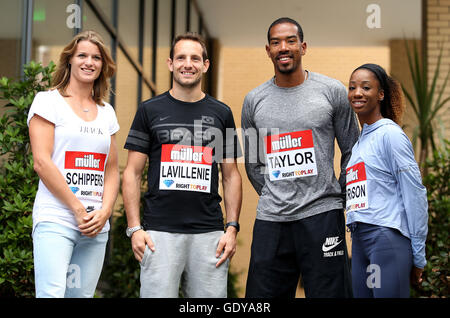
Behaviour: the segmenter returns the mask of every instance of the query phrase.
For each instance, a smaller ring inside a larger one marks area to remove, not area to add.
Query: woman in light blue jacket
[[[363,64],[352,73],[349,84],[348,99],[360,122],[362,129],[359,139],[352,149],[352,155],[347,167],[346,210],[348,227],[352,233],[352,284],[355,297],[410,297],[410,282],[418,285],[422,280],[421,276],[426,263],[425,254],[425,244],[428,228],[428,208],[426,190],[422,183],[421,176],[410,141],[399,125],[404,109],[404,101],[400,85],[393,79],[387,75],[383,68],[374,64]]]

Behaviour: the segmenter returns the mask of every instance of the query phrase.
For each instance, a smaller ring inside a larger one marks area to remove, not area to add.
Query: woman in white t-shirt
[[[119,128],[114,109],[102,100],[107,96],[109,89],[108,79],[115,73],[115,65],[100,36],[95,31],[85,31],[74,37],[61,53],[58,67],[53,78],[51,90],[37,94],[29,111],[28,118],[29,131],[35,170],[40,177],[39,186],[33,209],[33,239],[36,297],[93,297],[103,264],[109,228],[109,221],[119,189],[119,177],[117,149],[115,135]]]

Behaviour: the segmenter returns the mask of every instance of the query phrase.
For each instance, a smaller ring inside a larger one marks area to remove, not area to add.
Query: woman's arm
[[[54,135],[55,125],[38,115],[34,115],[29,124],[29,132],[34,164],[34,169],[48,190],[58,199],[62,202],[73,212],[77,222],[79,225],[83,223],[83,219],[87,214],[84,206],[73,193],[68,186],[62,174],[51,159],[54,145]]]
[[[426,263],[425,250],[425,246],[428,230],[428,208],[427,193],[426,189],[423,185],[419,168],[415,160],[412,145],[405,133],[391,133],[386,136],[386,152],[392,166],[392,171],[398,183],[405,208],[413,255],[413,264],[416,269],[414,277],[416,281],[420,280],[420,274]]]

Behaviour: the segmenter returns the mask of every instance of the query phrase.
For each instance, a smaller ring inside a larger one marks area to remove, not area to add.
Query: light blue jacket
[[[370,125],[364,124],[360,137],[352,150],[352,154],[347,166],[347,202],[361,194],[366,196],[366,204],[360,204],[358,208],[347,206],[347,225],[356,222],[360,222],[393,228],[398,230],[411,240],[414,267],[422,268],[426,265],[425,252],[425,245],[428,229],[428,206],[426,190],[422,183],[420,172],[417,164],[414,158],[414,154],[410,140],[399,126],[390,119],[382,119]],[[360,162],[364,163],[366,181],[354,180],[356,175],[352,168]],[[361,181],[359,190],[351,186],[352,181]],[[361,209],[361,205],[367,207]]]

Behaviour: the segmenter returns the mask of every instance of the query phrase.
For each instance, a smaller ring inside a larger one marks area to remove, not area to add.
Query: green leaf
[[[415,137],[418,136],[421,140],[419,152],[420,156],[419,165],[422,167],[425,163],[428,153],[428,148],[430,144],[433,151],[437,148],[434,137],[435,133],[433,128],[436,118],[438,112],[450,101],[450,96],[442,100],[443,94],[450,76],[450,71],[447,73],[442,87],[438,89],[437,84],[440,73],[441,60],[443,51],[443,45],[441,45],[436,67],[430,81],[428,81],[428,63],[420,56],[416,42],[414,40],[411,49],[405,38],[404,43],[407,55],[408,65],[413,85],[413,92],[408,91],[403,84],[402,88],[406,98],[412,107],[419,124],[417,135],[415,132]],[[416,149],[416,143],[414,139],[414,146]],[[426,175],[426,170],[423,171]]]
[[[32,62],[24,66],[25,78],[17,81],[3,77],[0,80],[0,99],[4,100],[3,104],[7,107],[0,117],[0,294],[12,297],[34,297],[34,277],[31,233],[32,229],[32,218],[31,213],[39,179],[33,168],[33,162],[29,143],[28,128],[26,123],[28,111],[36,92],[48,88],[51,74],[54,70],[54,64],[50,67],[43,67],[40,63]]]

